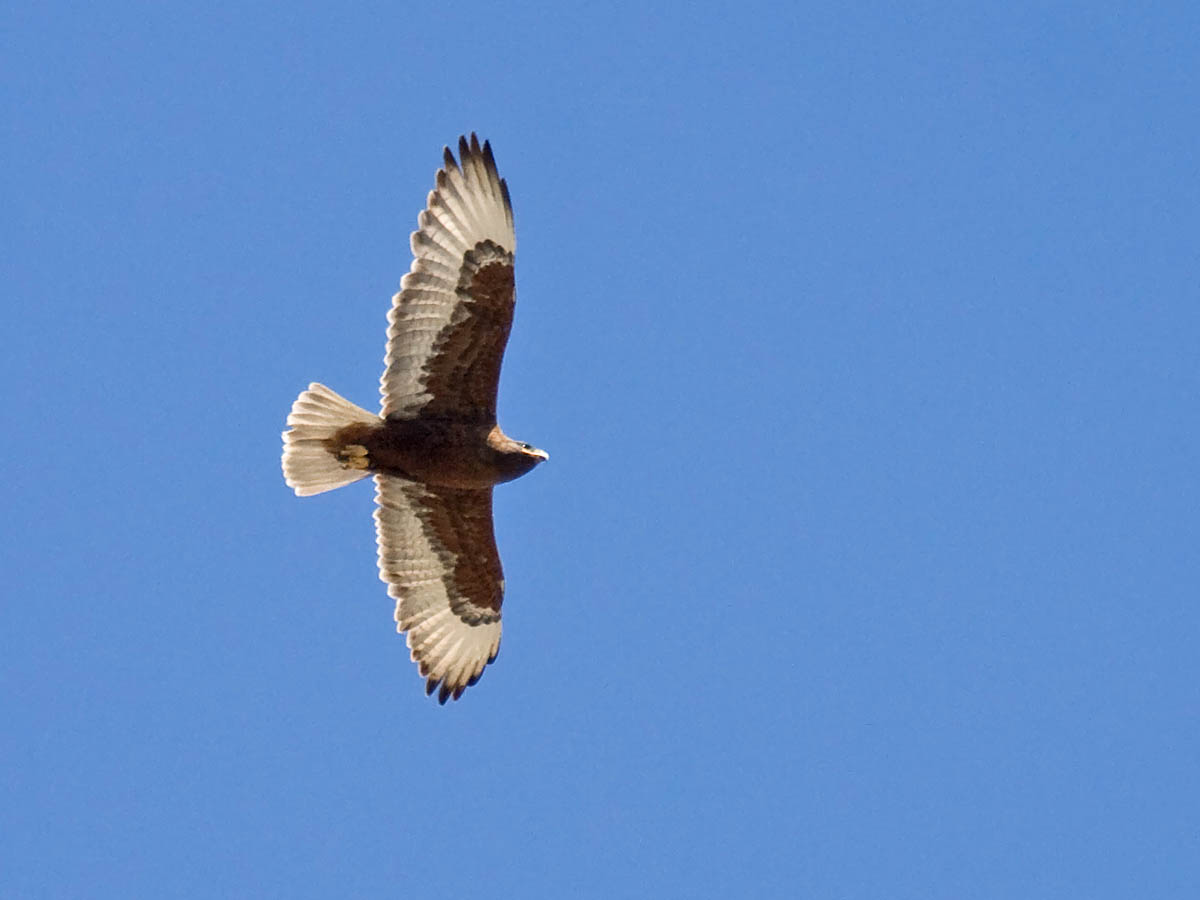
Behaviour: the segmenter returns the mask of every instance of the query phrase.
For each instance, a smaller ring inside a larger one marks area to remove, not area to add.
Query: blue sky
[[[28,4],[6,9],[0,33],[4,377],[0,638],[0,894],[7,898],[344,896],[957,898],[1196,897],[1200,888],[1200,714],[1198,518],[1200,19],[1193,4],[529,4]],[[293,396],[312,379],[374,406],[389,300],[410,260],[407,241],[445,145],[471,129],[491,140],[516,206],[518,306],[499,397],[504,429],[551,452],[551,462],[497,493],[497,531],[508,580],[503,651],[477,687],[444,709],[424,696],[376,572],[369,485],[301,501],[282,484],[278,436]]]

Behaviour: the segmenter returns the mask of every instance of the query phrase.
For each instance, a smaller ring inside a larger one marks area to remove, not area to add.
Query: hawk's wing
[[[395,616],[398,630],[408,632],[407,643],[423,677],[427,678],[426,693],[439,689],[439,702],[458,698],[467,687],[474,684],[498,652],[501,634],[500,610],[505,586],[492,527],[492,490],[457,490],[430,486],[395,476],[376,475],[376,522],[380,578],[389,585],[389,594],[397,600]]]
[[[511,325],[514,305],[513,263],[515,247],[512,209],[505,181],[499,177],[490,146],[472,134],[469,144],[464,137],[459,140],[461,167],[447,147],[444,162],[410,243],[415,258],[390,311],[385,373],[381,378],[382,416],[432,415],[494,422],[500,365]]]

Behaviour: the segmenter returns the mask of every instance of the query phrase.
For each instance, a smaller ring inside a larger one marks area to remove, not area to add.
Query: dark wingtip
[[[458,146],[459,156],[464,162],[469,155],[470,151],[469,145],[465,136],[460,136]]]
[[[463,688],[474,686],[482,677],[487,670],[486,665],[477,673],[470,677]],[[491,660],[487,662],[490,664]]]
[[[450,148],[447,145],[444,149],[443,163],[445,168],[457,168],[458,166],[457,162]]]
[[[507,184],[505,179],[501,178],[499,182],[500,187],[504,203],[507,209],[511,212],[512,208],[511,200]]]
[[[482,157],[486,168],[492,175],[498,175],[498,171],[491,146],[489,141],[484,141],[482,148]]]

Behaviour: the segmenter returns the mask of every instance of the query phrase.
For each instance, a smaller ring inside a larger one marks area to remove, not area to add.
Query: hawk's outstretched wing
[[[430,486],[394,476],[376,475],[376,522],[380,578],[389,585],[389,594],[397,600],[395,616],[398,630],[408,632],[407,643],[423,677],[427,678],[426,693],[439,689],[439,702],[459,698],[466,687],[474,684],[498,652],[501,635],[500,611],[505,584],[492,529],[492,490],[459,490]]]
[[[505,181],[499,177],[490,146],[473,136],[459,139],[460,165],[447,147],[444,162],[410,243],[415,258],[390,311],[385,373],[381,380],[383,417],[439,416],[494,423],[500,365],[512,322],[514,302],[513,266],[515,247],[512,209]]]

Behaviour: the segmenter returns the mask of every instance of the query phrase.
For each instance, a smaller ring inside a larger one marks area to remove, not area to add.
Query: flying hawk
[[[460,137],[458,162],[449,148],[411,240],[414,260],[391,304],[380,415],[362,409],[317,382],[298,396],[287,419],[282,460],[284,479],[299,497],[322,493],[373,474],[376,486],[376,524],[379,573],[396,602],[395,619],[426,682],[426,693],[457,700],[499,653],[504,580],[492,524],[492,486],[521,476],[549,457],[545,452],[506,436],[496,422],[498,378],[514,311],[514,218],[506,182],[499,176],[489,143]]]

